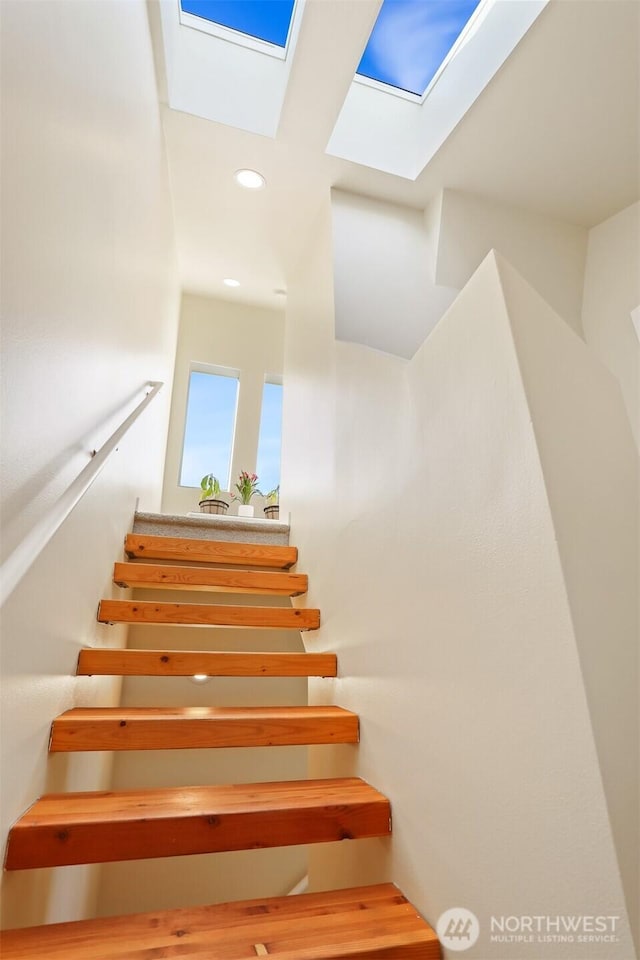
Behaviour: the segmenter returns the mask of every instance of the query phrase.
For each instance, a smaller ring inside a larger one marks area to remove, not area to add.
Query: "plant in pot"
[[[258,481],[258,476],[254,473],[250,473],[242,470],[235,485],[238,495],[233,494],[231,499],[240,501],[238,508],[238,516],[250,517],[254,517],[254,508],[250,501],[255,494],[262,495],[257,485]]]
[[[279,485],[266,494],[266,500],[267,502],[264,508],[265,519],[279,520]]]
[[[202,498],[199,502],[200,512],[210,514],[226,514],[228,509],[229,504],[220,497],[221,489],[218,480],[211,472],[202,478],[201,482]]]

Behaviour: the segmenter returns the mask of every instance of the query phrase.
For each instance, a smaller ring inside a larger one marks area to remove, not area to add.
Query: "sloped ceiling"
[[[184,289],[275,306],[283,304],[273,290],[285,287],[309,231],[332,186],[422,209],[442,187],[458,188],[589,228],[638,199],[639,57],[640,4],[633,0],[552,0],[513,53],[419,177],[413,182],[329,156],[324,152],[378,8],[380,0],[307,0],[277,136],[262,137],[163,107],[174,204],[180,267]],[[231,178],[238,167],[258,168],[267,179],[267,189],[254,193],[239,189]],[[243,284],[231,294],[221,280],[231,275]]]

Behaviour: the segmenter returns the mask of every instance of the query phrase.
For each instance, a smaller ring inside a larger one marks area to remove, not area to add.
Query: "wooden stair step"
[[[120,649],[106,648],[88,648],[80,650],[77,675],[160,676],[193,676],[199,674],[214,677],[337,677],[337,656],[332,653],[296,653],[270,652],[266,653]]]
[[[181,960],[253,960],[261,955],[277,960],[439,960],[441,954],[437,935],[393,884],[379,885],[310,894],[177,909],[93,920],[77,921],[3,932],[0,936],[3,960],[109,960],[129,960],[173,955],[178,949]]]
[[[240,570],[132,562],[119,562],[114,565],[114,582],[119,586],[124,587],[208,591],[262,595],[300,596],[308,591],[308,577],[304,574],[294,574],[281,572]]]
[[[388,835],[391,829],[389,800],[359,777],[215,786],[172,787],[136,790],[51,794],[41,797],[10,829],[4,868],[10,870],[139,859],[294,845]]]
[[[274,746],[358,742],[358,716],[349,711],[333,706],[239,707],[205,707],[111,707],[71,709],[54,719],[50,743],[50,752],[117,750],[139,750]]]
[[[206,540],[193,538],[180,538],[138,534],[132,533],[125,537],[125,552],[129,557],[146,559],[212,563],[231,565],[267,567],[287,569],[297,563],[297,547]]]
[[[210,626],[293,629],[304,631],[317,629],[320,624],[320,610],[312,608],[297,608],[179,603],[153,601],[103,600],[99,603],[98,620],[105,623],[121,623]]]

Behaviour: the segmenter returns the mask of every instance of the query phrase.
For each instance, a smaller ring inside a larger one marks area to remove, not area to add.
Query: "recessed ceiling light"
[[[263,188],[266,184],[266,180],[259,172],[249,169],[240,169],[235,172],[234,178],[239,185],[248,189],[255,190]]]
[[[205,674],[195,674],[197,675],[193,675],[192,680],[197,683],[202,683],[208,680],[209,676]]]
[[[225,278],[223,281],[224,284],[229,287],[236,287],[240,286],[240,282],[235,279],[229,278]]]

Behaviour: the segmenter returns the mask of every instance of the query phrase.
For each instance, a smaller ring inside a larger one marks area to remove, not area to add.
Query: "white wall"
[[[490,944],[486,934],[490,914],[602,913],[619,916],[619,944],[581,944],[580,956],[627,960],[634,953],[625,930],[626,912],[581,669],[577,638],[540,457],[495,261],[489,257],[410,364],[333,340],[330,227],[328,220],[314,228],[315,240],[302,271],[289,285],[285,359],[284,498],[292,513],[292,534],[311,577],[308,602],[323,609],[323,629],[304,640],[308,650],[337,650],[340,679],[310,683],[311,702],[337,703],[360,713],[361,745],[320,756],[312,751],[311,775],[359,774],[392,798],[393,838],[311,848],[310,875],[316,889],[393,879],[432,922],[447,908],[463,904],[478,914],[484,933],[469,958],[564,957],[567,946]],[[593,493],[600,473],[585,481]]]
[[[334,189],[331,194],[336,339],[366,345],[410,360],[490,250],[495,248],[508,254],[513,263],[575,331],[581,334],[581,314],[587,232],[584,228],[497,203],[469,193],[446,189],[434,195],[424,212]]]
[[[617,378],[637,445],[640,449],[640,382],[639,377],[640,355],[639,333],[634,328],[630,313],[640,305],[640,203],[636,203],[595,227],[589,231],[584,287],[582,322],[586,342]]]
[[[337,339],[365,344],[388,353],[407,358],[411,357],[452,301],[456,291],[434,286],[432,234],[437,233],[438,223],[427,229],[422,211],[337,190],[332,190],[333,256],[335,303],[335,331]]]
[[[576,332],[581,333],[582,292],[587,241],[587,231],[582,227],[497,203],[467,192],[444,189],[442,200],[436,282],[461,289],[491,249],[496,249],[508,256],[510,261]]]
[[[121,554],[122,537],[130,525],[138,495],[146,508],[158,508],[178,308],[170,201],[145,3],[132,0],[127,3],[11,2],[2,3],[3,167],[3,456],[1,469],[3,550],[7,555],[35,519],[43,515],[89,459],[88,455],[132,407],[133,398],[147,378],[166,380],[168,385],[125,440],[110,464],[5,606],[3,613],[3,771],[2,840],[9,826],[45,789],[96,789],[107,784],[109,770],[102,758],[47,759],[48,726],[55,715],[71,706],[113,702],[119,687],[107,679],[72,678],[79,648],[87,644],[123,644],[123,632],[96,624],[97,601],[110,590],[110,566]],[[96,869],[81,867],[3,875],[4,926],[75,918],[93,912]]]
[[[638,859],[639,835],[638,644],[638,460],[616,380],[580,339],[574,335],[506,263],[500,263],[500,277],[506,296],[529,408],[531,412],[564,575],[590,716],[617,854],[631,917],[639,921],[635,907],[639,902]]]
[[[190,367],[193,361],[240,370],[240,383],[235,438],[232,457],[231,474],[232,481],[242,469],[255,472],[264,379],[270,375],[282,376],[284,313],[246,304],[238,304],[185,293],[182,300],[163,491],[162,508],[165,513],[184,514],[198,510],[199,489],[179,486],[179,482]],[[263,501],[255,497],[253,502],[259,509]],[[227,479],[220,477],[223,489]]]

